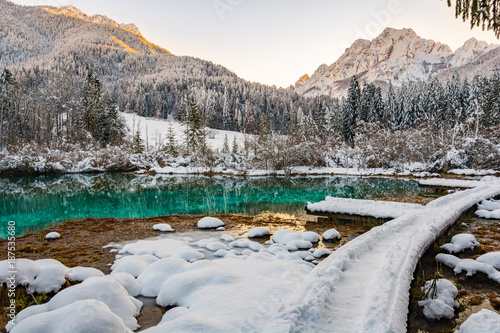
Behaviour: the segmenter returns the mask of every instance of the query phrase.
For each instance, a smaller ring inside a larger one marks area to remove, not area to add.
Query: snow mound
[[[162,287],[164,281],[184,270],[186,268],[191,266],[184,260],[179,258],[169,257],[157,261],[146,268],[137,279],[137,281],[141,287],[141,295],[148,297],[157,297]]]
[[[325,240],[336,240],[341,238],[341,236],[339,232],[335,229],[332,229],[325,231],[322,236],[322,239]]]
[[[416,204],[393,202],[366,200],[342,198],[338,198],[327,196],[325,200],[320,202],[307,204],[307,209],[312,212],[323,212],[337,214],[346,214],[364,216],[368,216],[378,218],[397,218],[407,213],[412,210],[419,210],[423,208],[423,206]]]
[[[476,260],[479,262],[491,265],[493,267],[498,270],[500,270],[500,252],[492,252],[479,256]]]
[[[271,233],[269,229],[264,227],[256,227],[254,228],[248,232],[248,238],[252,238],[269,236]]]
[[[315,257],[313,258],[321,258],[325,256],[328,256],[334,252],[329,250],[328,250],[324,248],[319,248],[315,250],[312,255]]]
[[[481,217],[487,219],[500,219],[500,209],[492,211],[483,210],[479,210],[474,213],[479,217]]]
[[[490,200],[484,200],[479,204],[478,205],[478,210],[485,210],[489,211],[500,210],[500,201]]]
[[[45,239],[57,239],[61,237],[61,235],[57,232],[52,232],[48,233],[45,237]]]
[[[455,331],[455,333],[500,333],[500,315],[493,311],[486,309],[482,309],[480,312],[473,314],[463,323],[458,331]]]
[[[475,236],[471,234],[460,234],[453,236],[451,240],[451,243],[445,244],[440,247],[450,253],[458,253],[463,251],[467,249],[472,249],[480,245],[476,240]]]
[[[153,226],[153,228],[155,231],[166,232],[173,232],[176,230],[172,228],[169,224],[157,224]]]
[[[461,260],[461,259],[453,255],[440,253],[436,255],[436,261],[441,263],[453,269],[458,265]]]
[[[59,291],[62,285],[66,283],[66,274],[70,269],[58,261],[51,259],[45,259],[34,261],[27,259],[17,259],[15,263],[16,277],[15,284],[25,286],[30,293],[36,293],[40,294],[45,293],[51,293]],[[7,283],[10,276],[9,271],[12,271],[8,260],[0,261],[0,285]]]
[[[454,269],[455,274],[459,274],[464,271],[466,271],[468,276],[474,276],[477,272],[481,272],[487,275],[491,279],[499,283],[500,283],[500,272],[498,271],[492,266],[488,264],[479,262],[475,260],[471,259],[462,259],[457,265]]]
[[[253,251],[259,251],[264,248],[262,245],[257,242],[249,240],[248,238],[242,238],[229,243],[229,247],[234,248],[248,248],[252,250]]]
[[[484,261],[490,261],[495,264],[497,259],[498,259],[498,255],[495,254],[482,259],[483,262],[471,259],[461,259],[451,255],[442,254],[438,254],[435,259],[440,262],[453,269],[455,274],[459,274],[465,271],[467,276],[472,276],[479,272],[486,274],[489,278],[495,281],[500,283],[500,273],[494,266]]]
[[[146,267],[158,260],[158,257],[150,254],[143,255],[138,255],[126,256],[119,259],[115,261],[111,268],[112,274],[119,273],[123,272],[128,273],[134,277],[138,277]]]
[[[78,301],[85,300],[94,300],[104,302],[114,314],[120,317],[126,327],[132,331],[138,328],[136,317],[139,313],[143,303],[131,297],[123,286],[115,280],[104,277],[101,278],[90,278],[78,285],[74,285],[59,292],[46,304],[32,306],[27,308],[18,313],[16,317],[16,326],[21,324],[25,320],[29,321],[26,325],[30,322],[36,322],[37,317],[30,318],[38,314],[47,313],[64,307]],[[7,326],[8,330],[12,329],[12,326]]]
[[[206,217],[199,220],[197,225],[199,229],[215,229],[224,226],[224,222],[221,220],[217,218],[210,217]]]
[[[478,205],[478,209],[475,213],[477,216],[488,219],[500,219],[500,201],[490,200],[484,200]]]
[[[221,240],[225,242],[230,242],[234,241],[234,237],[230,235],[226,234],[224,236],[223,234],[220,238],[220,240]]]
[[[195,250],[183,241],[175,239],[168,239],[150,240],[142,240],[132,243],[126,244],[119,252],[119,254],[124,254],[141,255],[148,254],[153,255],[159,258],[176,257],[181,258],[187,261],[203,259],[204,255],[198,251]]]
[[[169,271],[168,276],[162,278],[163,284],[157,298],[157,303],[162,306],[175,305],[182,307],[182,311],[176,311],[171,315],[167,313],[161,324],[154,328],[144,332],[189,331],[195,326],[205,332],[249,332],[262,330],[262,323],[270,321],[272,316],[281,306],[284,298],[295,290],[312,269],[312,265],[308,264],[301,260],[297,261],[285,261],[281,260],[269,261],[261,254],[253,253],[254,260],[247,259],[227,258],[211,261],[201,261],[191,264],[186,264]]]
[[[459,303],[455,299],[458,294],[458,289],[453,283],[448,280],[442,279],[432,281],[427,281],[424,288],[425,296],[424,300],[418,302],[419,306],[423,307],[423,313],[427,319],[440,319],[444,318],[451,319],[454,315],[454,308],[459,308]]]
[[[101,277],[106,275],[101,271],[97,269],[90,267],[75,267],[70,269],[67,273],[67,278],[73,281],[77,282],[81,282],[89,278],[94,277]]]
[[[68,332],[77,333],[97,333],[101,332],[118,333],[129,333],[133,332],[126,327],[120,317],[113,313],[105,303],[95,300],[80,300],[55,310],[36,314],[16,324],[10,331],[10,333],[27,333],[31,332],[48,333],[64,333]]]
[[[299,249],[309,249],[313,247],[313,241],[318,243],[319,239],[319,234],[312,232],[295,232],[291,230],[287,229],[280,229],[272,236],[272,240],[276,243],[286,246],[286,249],[290,251],[295,251]]]

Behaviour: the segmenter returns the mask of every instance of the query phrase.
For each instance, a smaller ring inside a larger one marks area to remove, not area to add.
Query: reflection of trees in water
[[[417,182],[385,178],[336,177],[296,177],[286,178],[260,177],[256,178],[187,176],[161,175],[96,174],[92,175],[66,175],[58,177],[48,176],[29,178],[0,178],[0,204],[3,209],[1,218],[2,222],[15,219],[19,226],[40,225],[73,218],[94,217],[141,217],[180,214],[211,214],[232,213],[257,214],[265,210],[296,214],[304,211],[304,205],[309,201],[321,201],[327,196],[362,198],[414,195],[419,192]]]

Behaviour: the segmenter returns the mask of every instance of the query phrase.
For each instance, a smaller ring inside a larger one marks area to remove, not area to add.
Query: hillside
[[[15,74],[23,71],[37,69],[30,75],[41,81],[40,73],[62,73],[82,82],[89,70],[95,74],[118,103],[120,111],[134,113],[142,116],[163,118],[178,117],[183,107],[185,97],[188,93],[197,103],[208,125],[213,128],[251,132],[256,132],[260,118],[263,114],[277,131],[288,131],[290,119],[294,118],[299,108],[305,110],[314,108],[317,102],[302,98],[293,92],[246,81],[238,77],[225,67],[191,57],[175,56],[165,49],[148,42],[133,24],[124,25],[102,15],[89,16],[74,7],[49,8],[20,6],[4,0],[0,0],[0,34],[2,41],[0,45],[0,67],[7,67]]]

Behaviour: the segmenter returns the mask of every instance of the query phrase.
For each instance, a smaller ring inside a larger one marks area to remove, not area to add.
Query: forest
[[[436,79],[426,82],[404,84],[401,88],[390,85],[386,93],[373,84],[360,85],[356,77],[352,78],[347,96],[341,100],[327,97],[315,98],[300,97],[289,91],[261,85],[225,85],[223,95],[208,96],[206,86],[202,90],[187,85],[181,81],[167,86],[144,88],[144,93],[131,95],[121,91],[120,85],[108,89],[102,85],[96,74],[88,72],[84,80],[56,72],[36,68],[14,72],[3,68],[0,79],[0,145],[3,155],[42,155],[52,151],[97,151],[118,146],[126,155],[145,154],[144,160],[158,160],[158,154],[163,158],[190,157],[190,163],[211,168],[225,164],[233,168],[254,168],[292,172],[295,166],[328,167],[384,168],[405,169],[405,165],[416,164],[424,171],[441,171],[452,168],[497,169],[500,164],[500,68],[489,78],[477,75],[470,83],[456,75],[442,84]],[[136,129],[127,129],[119,114],[122,109],[125,100],[147,98],[149,88],[167,92],[162,98],[173,100],[166,113],[138,113],[145,116],[173,117],[185,124],[185,135],[181,138],[174,138],[172,132],[158,152],[146,152]],[[215,151],[203,143],[208,128],[239,131],[249,134],[243,144],[234,142],[232,148]],[[3,170],[11,168],[4,165]]]

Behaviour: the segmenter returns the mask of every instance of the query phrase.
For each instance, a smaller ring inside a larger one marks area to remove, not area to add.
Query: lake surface
[[[322,201],[326,196],[353,198],[398,197],[416,195],[422,191],[416,181],[405,179],[348,177],[260,177],[256,178],[161,175],[95,174],[93,175],[74,175],[6,178],[0,178],[0,202],[2,231],[0,237],[5,238],[8,221],[16,221],[16,234],[20,235],[27,231],[39,229],[54,223],[76,218],[95,217],[118,217],[127,218],[182,214],[214,214],[237,213],[253,215],[266,211],[303,215],[306,202]]]

